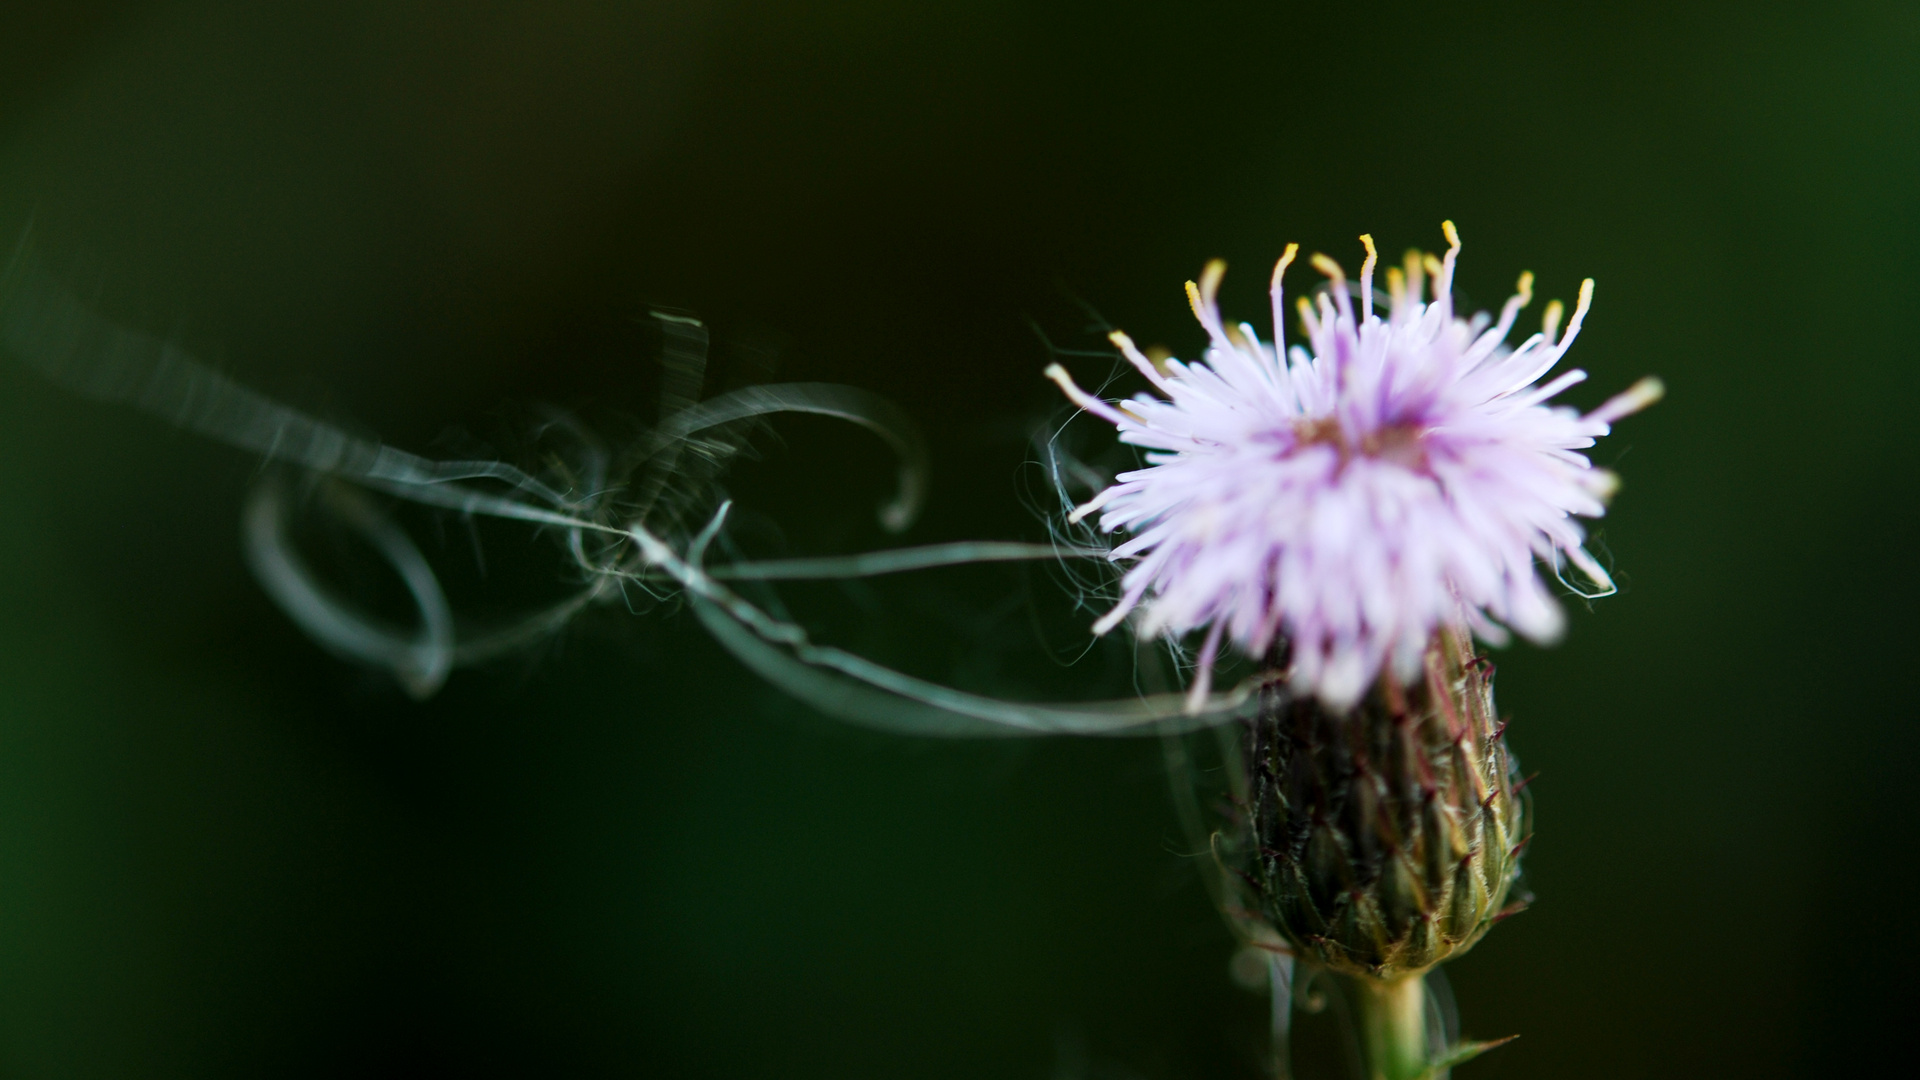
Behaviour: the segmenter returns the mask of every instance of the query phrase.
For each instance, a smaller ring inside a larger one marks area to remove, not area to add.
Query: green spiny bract
[[[1465,632],[1442,631],[1427,648],[1422,678],[1407,686],[1384,676],[1365,700],[1350,710],[1336,710],[1311,697],[1277,702],[1248,724],[1249,873],[1264,915],[1305,961],[1334,971],[1388,980],[1416,973],[1468,948],[1503,914],[1529,828],[1528,806],[1492,706],[1491,663],[1474,655]]]

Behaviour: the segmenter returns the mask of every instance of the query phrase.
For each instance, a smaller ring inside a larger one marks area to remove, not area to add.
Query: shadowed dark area
[[[1212,256],[1229,261],[1222,307],[1266,331],[1266,274],[1288,240],[1358,265],[1363,231],[1391,258],[1459,223],[1463,297],[1494,308],[1528,268],[1544,301],[1598,279],[1595,308],[1568,360],[1594,375],[1566,399],[1589,408],[1649,372],[1670,392],[1595,451],[1626,480],[1594,543],[1623,594],[1582,605],[1562,646],[1501,650],[1497,699],[1536,802],[1526,875],[1538,902],[1448,967],[1469,1035],[1523,1037],[1458,1071],[1464,1078],[1868,1075],[1901,1058],[1915,936],[1913,633],[1914,307],[1920,264],[1920,10],[1900,3],[1519,5],[666,3],[11,4],[0,46],[0,235],[32,225],[38,250],[88,302],[287,402],[418,453],[517,452],[536,402],[561,404],[614,436],[650,419],[659,386],[647,306],[696,312],[715,333],[714,390],[769,379],[845,382],[889,396],[923,424],[933,455],[933,505],[906,539],[1038,538],[1029,432],[1058,408],[1047,345],[1100,350],[1102,319],[1187,357],[1203,342],[1179,289]],[[237,521],[256,460],[49,385],[0,360],[0,1074],[26,1076],[1259,1077],[1266,1002],[1227,977],[1231,941],[1199,882],[1151,741],[918,742],[827,721],[751,678],[682,611],[597,610],[532,655],[461,674],[426,704],[312,646],[246,573]],[[1029,627],[1019,605],[1057,580],[999,570],[856,592],[833,634],[984,685],[1018,686],[1072,651],[1071,625]],[[730,481],[752,535],[803,553],[873,548],[893,465],[863,432],[805,419],[779,422]],[[528,530],[482,532],[491,575],[520,589],[553,548]],[[1068,675],[1105,697],[1133,687],[1100,656]],[[1323,1036],[1301,1075],[1339,1075]],[[1110,361],[1066,358],[1090,386]]]

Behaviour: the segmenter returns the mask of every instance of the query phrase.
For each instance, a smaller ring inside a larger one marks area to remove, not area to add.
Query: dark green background
[[[1844,1076],[1911,1055],[1915,872],[1911,682],[1920,202],[1920,9],[1909,3],[1739,4],[685,3],[22,4],[0,18],[0,221],[9,237],[32,214],[45,251],[114,317],[184,341],[242,379],[418,450],[452,427],[492,434],[503,404],[539,401],[643,413],[648,358],[577,343],[644,300],[697,310],[741,356],[778,346],[780,377],[851,382],[891,396],[924,423],[934,448],[936,507],[912,538],[1038,535],[1020,499],[1023,426],[1055,407],[1029,320],[1084,346],[1078,298],[1145,340],[1196,347],[1178,287],[1211,255],[1230,259],[1227,307],[1256,314],[1266,266],[1289,239],[1356,261],[1361,230],[1396,252],[1460,223],[1465,293],[1491,304],[1529,267],[1549,297],[1600,280],[1576,360],[1596,377],[1569,397],[1586,405],[1652,371],[1671,394],[1598,450],[1627,480],[1603,533],[1626,590],[1576,617],[1563,647],[1501,653],[1501,700],[1536,786],[1540,833],[1527,867],[1541,902],[1450,968],[1472,1034],[1523,1034],[1463,1077]],[[1227,979],[1228,939],[1197,883],[1150,742],[923,743],[835,725],[754,682],[682,616],[597,615],[539,657],[463,675],[423,706],[310,646],[250,582],[238,551],[237,511],[255,462],[126,411],[77,400],[0,364],[0,1076],[457,1075],[1221,1077],[1257,1075],[1262,1002]],[[856,436],[794,423],[751,483],[800,543],[877,544],[856,528],[886,475]]]

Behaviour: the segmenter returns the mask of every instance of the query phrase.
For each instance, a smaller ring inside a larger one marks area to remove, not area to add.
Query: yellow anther
[[[1604,403],[1587,416],[1588,420],[1609,424],[1651,406],[1663,398],[1665,393],[1664,383],[1658,377],[1648,376],[1638,381],[1627,390]]]
[[[1543,314],[1542,333],[1548,341],[1552,341],[1556,336],[1559,324],[1564,314],[1564,304],[1558,299],[1549,302]]]
[[[1204,325],[1207,321],[1204,302],[1198,285],[1192,281],[1188,281],[1185,285],[1186,294],[1190,304],[1190,308],[1196,319]]]
[[[1461,247],[1461,241],[1457,230],[1452,220],[1445,220],[1442,224],[1443,233],[1450,244],[1449,254],[1457,254]]]
[[[1652,405],[1663,399],[1666,391],[1663,381],[1655,376],[1647,376],[1636,382],[1621,396],[1627,412],[1636,412]]]
[[[1441,260],[1432,254],[1422,253],[1422,264],[1426,275],[1436,281],[1440,279],[1443,267]]]
[[[1418,248],[1410,248],[1404,256],[1405,271],[1410,297],[1416,301],[1422,298],[1425,286],[1424,255]]]
[[[1344,272],[1338,262],[1323,253],[1315,253],[1311,258],[1311,265],[1324,275],[1338,282],[1344,282],[1345,278]]]
[[[1131,338],[1124,331],[1115,330],[1108,335],[1111,342],[1132,362],[1136,364],[1146,363],[1162,375],[1166,374],[1164,365],[1151,361],[1149,357],[1140,352]]]
[[[1311,336],[1314,317],[1312,305],[1306,297],[1296,299],[1296,308],[1302,323],[1303,332]]]
[[[1372,274],[1379,258],[1371,234],[1363,234],[1359,237],[1366,251],[1366,255],[1361,274],[1362,320],[1370,319],[1372,315]]]
[[[1520,306],[1524,307],[1531,303],[1534,278],[1532,271],[1523,271],[1518,280],[1516,291],[1519,297]]]
[[[1568,323],[1565,335],[1559,343],[1563,348],[1580,330],[1584,319],[1590,308],[1595,284],[1593,279],[1589,278],[1583,281],[1574,311]],[[1548,331],[1548,336],[1551,340],[1553,335],[1552,331]]]
[[[1297,255],[1299,245],[1295,243],[1289,243],[1275,266],[1271,281],[1271,287],[1276,290],[1280,287],[1283,274]]]
[[[1213,303],[1227,268],[1226,262],[1221,259],[1213,259],[1208,262],[1203,269],[1199,285],[1201,295],[1209,305]]]
[[[1068,516],[1067,520],[1071,524],[1076,524],[1092,513],[1096,512],[1119,493],[1122,489],[1118,487],[1109,487],[1074,509]]]

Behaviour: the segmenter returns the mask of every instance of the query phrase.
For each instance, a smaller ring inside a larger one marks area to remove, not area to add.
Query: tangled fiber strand
[[[0,344],[56,384],[97,400],[123,404],[286,468],[265,471],[248,496],[242,525],[249,565],[269,596],[315,641],[336,655],[384,669],[417,699],[435,694],[455,669],[520,649],[560,630],[587,607],[633,588],[682,597],[705,628],[740,661],[797,698],[842,719],[891,731],[936,736],[1156,734],[1200,728],[1251,715],[1272,675],[1256,676],[1192,709],[1180,692],[1074,703],[1014,702],[978,695],[914,677],[836,647],[813,642],[803,628],[748,601],[727,582],[855,578],[982,562],[1104,559],[1108,550],[1058,535],[1048,544],[966,541],[835,557],[708,563],[707,555],[729,516],[730,502],[710,509],[697,532],[686,499],[671,496],[681,458],[695,452],[722,463],[742,446],[739,425],[783,413],[809,413],[857,423],[885,441],[899,463],[895,493],[878,511],[882,526],[895,535],[913,523],[926,499],[928,460],[916,428],[896,406],[864,390],[819,382],[752,386],[699,400],[708,336],[698,321],[655,312],[667,339],[668,383],[658,424],[625,455],[612,459],[583,435],[581,460],[560,485],[498,460],[434,460],[352,434],[243,386],[168,342],[118,324],[95,312],[41,267],[24,238],[0,276]],[[521,522],[559,535],[582,584],[562,600],[493,626],[462,626],[426,556],[369,492],[457,514]],[[289,472],[306,476],[320,494],[319,506],[367,543],[398,574],[416,611],[416,626],[396,627],[334,594],[302,559],[292,540]]]

